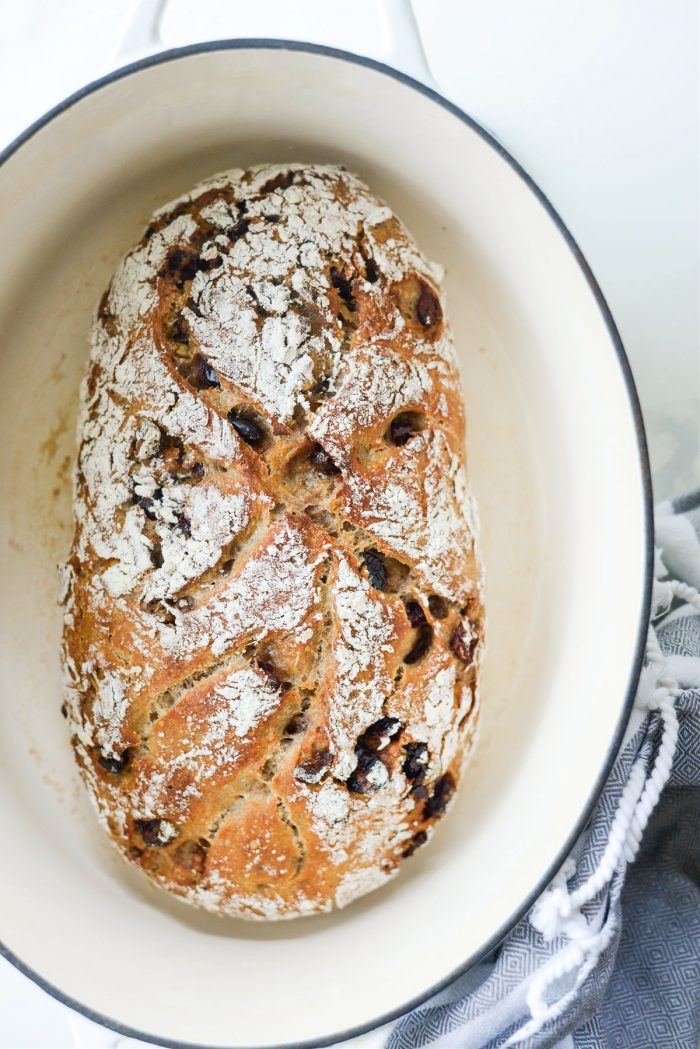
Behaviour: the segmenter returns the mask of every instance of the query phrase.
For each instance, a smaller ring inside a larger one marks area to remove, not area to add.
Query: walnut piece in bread
[[[483,614],[472,502],[466,480],[463,405],[437,268],[426,261],[396,216],[356,177],[338,167],[289,164],[223,172],[156,213],[142,239],[121,263],[96,312],[89,368],[83,384],[75,488],[75,534],[69,559],[63,567],[65,707],[78,764],[101,820],[121,852],[165,888],[195,905],[250,919],[286,919],[340,907],[385,882],[429,836],[452,797],[476,728]]]

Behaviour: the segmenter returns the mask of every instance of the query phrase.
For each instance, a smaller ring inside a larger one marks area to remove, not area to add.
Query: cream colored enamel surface
[[[81,101],[48,125],[0,169],[0,228],[4,262],[0,301],[1,564],[4,597],[0,605],[0,785],[4,817],[0,940],[45,980],[94,1011],[160,1038],[216,1045],[256,1045],[316,1038],[365,1023],[404,1004],[447,976],[501,928],[547,870],[581,814],[606,757],[627,689],[640,615],[644,558],[642,490],[634,430],[620,369],[601,315],[568,247],[532,193],[473,131],[429,100],[383,74],[329,57],[280,51],[230,51],[182,58],[120,80]],[[488,584],[489,652],[484,680],[482,739],[457,801],[430,848],[418,853],[395,883],[336,915],[271,926],[255,926],[199,914],[151,888],[113,854],[88,807],[73,764],[60,705],[55,564],[67,550],[70,528],[69,474],[78,384],[85,362],[90,313],[122,252],[136,240],[152,209],[213,170],[277,159],[345,162],[389,201],[429,256],[445,264],[449,311],[460,353],[469,428],[470,470],[480,508]]]

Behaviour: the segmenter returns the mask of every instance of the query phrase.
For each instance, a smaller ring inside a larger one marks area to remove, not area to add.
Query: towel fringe
[[[567,885],[575,873],[576,864],[568,859],[549,887],[532,909],[529,921],[547,942],[562,936],[569,940],[531,980],[526,999],[531,1019],[508,1039],[505,1046],[512,1046],[537,1033],[548,1022],[554,1020],[565,1011],[611,941],[616,929],[616,919],[604,918],[602,907],[588,919],[583,913],[583,907],[591,902],[636,858],[644,831],[670,776],[678,739],[678,721],[674,703],[680,692],[677,681],[670,675],[654,629],[650,625],[646,645],[646,661],[656,672],[656,684],[652,694],[636,701],[636,706],[660,717],[661,737],[651,770],[647,770],[645,757],[636,758],[618,804],[605,850],[596,869],[576,890],[569,892]],[[700,591],[678,580],[664,580],[662,585],[667,592],[700,612]],[[554,1001],[547,1001],[557,982],[577,970],[573,985]],[[666,574],[659,556],[656,563],[656,574]]]

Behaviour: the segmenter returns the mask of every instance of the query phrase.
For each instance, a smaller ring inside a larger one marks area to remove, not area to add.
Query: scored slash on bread
[[[102,822],[121,852],[167,889],[193,903],[244,918],[286,918],[340,907],[387,880],[429,835],[454,793],[478,718],[478,668],[484,640],[481,580],[465,466],[463,405],[437,267],[428,264],[401,223],[355,176],[333,166],[269,165],[217,174],[156,214],[141,241],[122,261],[96,312],[90,364],[83,384],[75,485],[75,535],[69,559],[63,567],[65,705],[77,760]]]

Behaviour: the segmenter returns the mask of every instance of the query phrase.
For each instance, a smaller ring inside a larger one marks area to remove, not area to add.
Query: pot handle
[[[382,61],[428,86],[436,90],[438,88],[429,67],[414,8],[411,0],[375,0],[382,22],[386,28],[388,47],[381,56]],[[376,57],[369,52],[368,57]]]
[[[168,0],[130,0],[129,9],[125,16],[122,34],[113,54],[114,66],[124,65],[163,49],[160,33],[161,20]]]
[[[355,4],[353,17],[362,18],[363,7],[371,21],[362,50],[363,55],[390,65],[429,86],[435,88],[435,81],[429,68],[411,0],[366,0]],[[131,0],[122,35],[113,56],[115,65],[122,65],[176,44],[188,44],[185,31],[180,31],[192,9],[189,0]],[[305,15],[310,7],[318,7],[318,18],[314,20],[314,25],[326,27],[317,42],[343,49],[343,20],[328,19],[327,0],[306,0]],[[283,11],[289,0],[268,0],[259,5],[258,17],[251,27],[252,17],[249,10],[246,20],[246,35],[261,38],[271,38],[270,26],[276,25],[275,10]],[[218,39],[233,35],[232,30],[235,25],[232,9],[206,0],[200,0],[197,9],[200,21],[207,2],[210,6],[211,39]],[[166,8],[170,1],[177,15],[178,40],[163,40],[161,29]],[[217,7],[221,10],[217,29]]]

